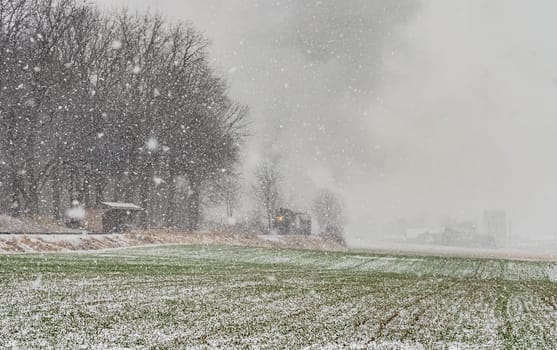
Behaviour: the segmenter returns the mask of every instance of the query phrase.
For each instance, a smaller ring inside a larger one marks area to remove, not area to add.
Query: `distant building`
[[[492,210],[490,211],[485,211],[483,217],[483,231],[485,235],[491,236],[494,240],[497,247],[507,247],[509,243],[508,217],[505,211],[497,210]]]
[[[132,203],[106,202],[101,202],[99,207],[91,208],[86,208],[84,217],[79,220],[79,226],[84,229],[91,232],[116,233],[124,231],[137,225],[138,217],[138,213],[144,209]]]

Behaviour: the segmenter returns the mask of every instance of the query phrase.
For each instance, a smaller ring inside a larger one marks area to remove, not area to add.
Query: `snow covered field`
[[[346,348],[409,349],[491,349],[496,348],[537,349],[552,348],[557,341],[557,299],[556,264],[551,262],[528,262],[485,259],[306,251],[279,249],[193,245],[136,248],[90,253],[0,255],[0,349],[52,348],[71,349],[287,348],[328,349]]]

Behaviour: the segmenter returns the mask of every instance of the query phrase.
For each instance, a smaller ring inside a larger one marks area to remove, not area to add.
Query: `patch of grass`
[[[165,246],[110,251],[105,253],[0,255],[0,338],[0,348],[106,348],[125,347],[137,349],[222,348],[374,348],[421,348],[551,348],[557,339],[557,285],[546,275],[556,267],[551,263],[362,253],[347,253],[216,246]]]

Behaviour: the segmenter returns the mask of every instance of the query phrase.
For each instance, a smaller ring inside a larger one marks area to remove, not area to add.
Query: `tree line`
[[[226,80],[210,66],[208,59],[208,41],[189,23],[170,23],[157,15],[121,12],[103,13],[93,5],[74,0],[0,0],[0,211],[18,215],[46,215],[61,219],[66,208],[77,205],[94,206],[105,200],[134,202],[146,209],[141,222],[146,226],[184,227],[197,230],[203,204],[230,198],[240,146],[245,133],[247,108],[228,97]]]

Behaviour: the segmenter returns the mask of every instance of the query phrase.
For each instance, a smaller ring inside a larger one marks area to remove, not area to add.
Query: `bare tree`
[[[237,207],[240,195],[240,191],[241,187],[237,180],[237,177],[233,177],[229,176],[231,177],[226,177],[223,181],[222,188],[221,192],[222,192],[223,199],[226,206],[227,216],[228,218],[232,218],[234,215],[234,211]]]
[[[277,166],[266,161],[262,161],[257,167],[255,174],[256,183],[252,186],[254,195],[258,203],[264,212],[267,223],[267,228],[270,232],[272,228],[273,217],[280,204],[281,197],[280,194],[280,186],[281,176]]]
[[[322,235],[326,237],[330,238],[344,245],[343,228],[345,221],[344,214],[344,210],[342,202],[336,194],[327,189],[322,189],[314,199],[312,207],[313,214],[317,221]]]
[[[90,3],[76,0],[0,0],[0,139],[0,209],[12,208],[12,213],[47,213],[58,219],[63,210],[61,202],[97,203],[106,198],[138,201],[146,210],[145,224],[174,225],[176,217],[185,217],[188,228],[195,230],[199,226],[201,205],[206,189],[222,181],[222,174],[231,174],[237,160],[248,108],[229,99],[227,84],[210,66],[206,39],[189,24],[170,24],[158,15],[131,15],[125,11],[113,14],[103,14]],[[182,189],[179,199],[174,196],[178,178]],[[178,214],[177,202],[183,200]]]

